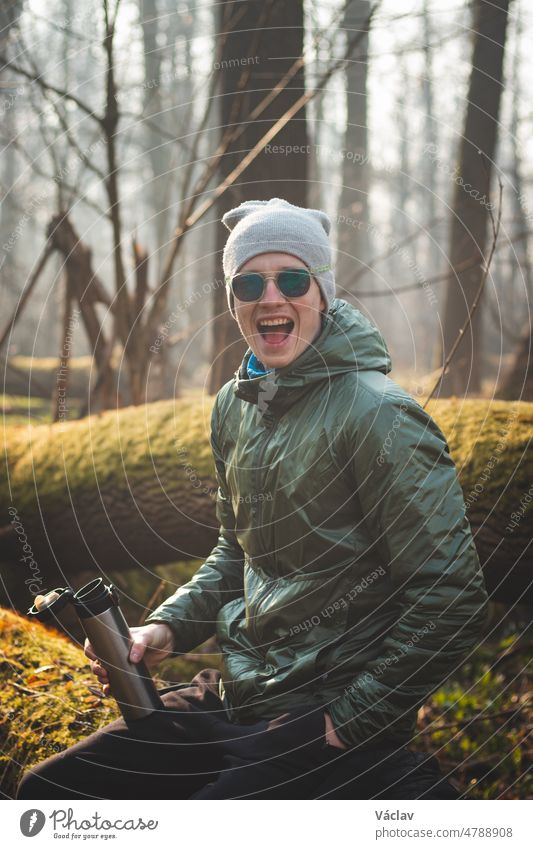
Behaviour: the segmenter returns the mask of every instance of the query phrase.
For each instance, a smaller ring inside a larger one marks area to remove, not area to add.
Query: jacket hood
[[[253,350],[248,349],[239,368],[235,373],[233,388],[238,398],[257,404],[260,392],[263,400],[268,400],[268,406],[272,412],[282,411],[291,405],[316,382],[331,380],[334,376],[351,371],[362,371],[375,370],[387,374],[391,369],[390,355],[383,337],[375,325],[357,309],[342,299],[333,299],[328,311],[322,318],[322,330],[313,344],[308,346],[292,363],[280,369],[274,369],[264,376],[249,378],[247,374],[247,364]],[[271,388],[268,392],[267,382]]]

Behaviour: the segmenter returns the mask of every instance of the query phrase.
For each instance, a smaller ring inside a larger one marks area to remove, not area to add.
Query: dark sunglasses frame
[[[261,272],[257,271],[241,272],[228,279],[234,297],[241,302],[250,302],[259,301],[263,297],[267,280],[273,278],[278,289],[284,297],[291,298],[303,297],[309,291],[312,274],[328,270],[330,266],[322,266],[318,268],[306,268],[301,267],[288,267],[275,271],[267,271]],[[249,292],[247,297],[242,297],[246,283],[248,283]],[[284,274],[290,275],[290,278],[283,278]]]

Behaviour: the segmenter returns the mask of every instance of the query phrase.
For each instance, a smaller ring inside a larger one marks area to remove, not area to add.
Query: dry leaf
[[[57,675],[41,675],[31,674],[27,679],[26,677],[25,683],[33,688],[46,687],[60,680]]]

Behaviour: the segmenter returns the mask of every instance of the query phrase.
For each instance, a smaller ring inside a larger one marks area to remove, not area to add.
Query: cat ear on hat
[[[313,209],[309,209],[305,211],[320,221],[319,222],[325,231],[326,235],[329,235],[331,228],[331,221],[330,217],[326,213],[321,210]]]
[[[231,231],[243,218],[263,207],[268,203],[268,201],[256,200],[250,200],[242,203],[238,206],[226,212],[221,219],[222,223]]]

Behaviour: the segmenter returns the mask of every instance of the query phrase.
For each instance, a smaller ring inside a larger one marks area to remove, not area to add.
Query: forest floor
[[[510,615],[499,605],[492,605],[493,633],[483,641],[454,677],[435,693],[419,711],[417,733],[410,747],[436,755],[444,773],[455,778],[461,786],[466,799],[525,799],[533,796],[531,727],[533,722],[533,706],[531,702],[531,636],[524,627],[525,612]],[[115,702],[103,696],[80,647],[59,632],[29,621],[12,611],[0,608],[0,685],[4,694],[0,722],[0,788],[4,798],[13,798],[17,782],[24,768],[66,748],[120,715]],[[199,669],[219,667],[220,657],[212,641],[198,651],[162,663],[157,679],[160,686],[178,681],[189,681]]]

